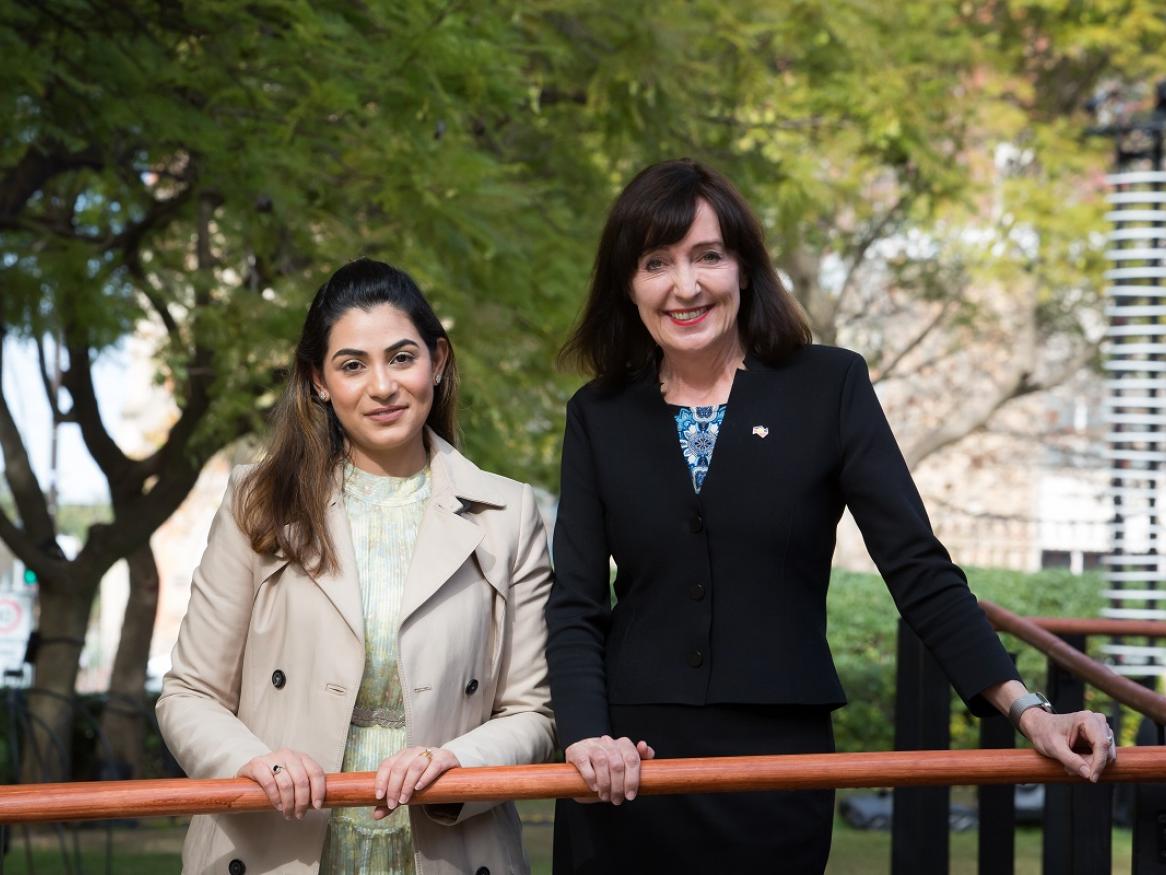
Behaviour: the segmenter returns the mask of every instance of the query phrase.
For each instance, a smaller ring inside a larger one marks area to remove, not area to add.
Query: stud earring
[[[443,374],[439,373],[435,375],[434,382],[435,385],[439,385],[442,379],[442,375]]]
[[[328,403],[330,399],[329,393],[322,391],[319,394],[320,401],[324,403]]]

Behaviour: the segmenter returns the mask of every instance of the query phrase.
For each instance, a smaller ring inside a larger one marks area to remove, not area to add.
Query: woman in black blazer
[[[839,517],[849,507],[902,615],[932,651],[973,713],[1007,712],[1040,751],[1059,760],[1069,772],[1095,780],[1113,753],[1112,735],[1100,714],[1052,715],[1038,695],[1028,694],[958,569],[931,531],[926,514],[858,354],[811,344],[804,318],[774,273],[758,221],[729,181],[707,167],[682,159],[642,170],[615,202],[604,229],[585,312],[564,353],[596,377],[569,401],[562,464],[562,490],[554,541],[556,579],[548,605],[550,681],[559,734],[568,758],[608,806],[561,802],[556,810],[555,873],[766,872],[821,873],[829,853],[833,791],[697,795],[635,799],[641,758],[820,752],[833,751],[830,712],[846,703],[826,641],[826,594]],[[611,559],[616,566],[614,608],[609,593]]]

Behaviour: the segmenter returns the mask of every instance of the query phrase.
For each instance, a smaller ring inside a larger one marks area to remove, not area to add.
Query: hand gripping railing
[[[703,758],[646,761],[642,764],[641,795],[792,789],[1039,783],[1084,783],[1081,778],[1068,775],[1059,765],[1028,750],[915,751]],[[271,807],[262,789],[248,778],[202,780],[183,779],[36,784],[0,786],[0,823],[139,817],[264,810]],[[452,769],[413,797],[412,804],[424,804],[495,800],[592,796],[573,765],[553,764]],[[1104,782],[1166,781],[1166,747],[1122,748],[1117,761],[1101,776]],[[328,774],[325,807],[374,806],[373,772]]]

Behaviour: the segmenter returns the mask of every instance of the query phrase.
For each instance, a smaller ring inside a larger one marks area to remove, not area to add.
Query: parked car
[[[890,830],[893,811],[893,794],[888,790],[882,789],[872,793],[856,794],[843,797],[839,805],[840,815],[847,824],[855,829],[874,830]],[[949,811],[949,828],[956,833],[975,829],[978,825],[978,815],[975,807],[959,803],[951,803]]]

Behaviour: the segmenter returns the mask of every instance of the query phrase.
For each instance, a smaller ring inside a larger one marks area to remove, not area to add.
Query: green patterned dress
[[[352,718],[342,767],[343,771],[375,771],[384,758],[406,747],[405,711],[398,670],[397,633],[405,581],[426,502],[430,495],[430,476],[428,468],[409,478],[372,475],[348,464],[345,471],[343,496],[354,544],[363,606],[365,645],[365,667]],[[380,822],[372,819],[372,808],[333,808],[320,871],[324,875],[360,872],[369,875],[414,875],[415,862],[408,810],[400,809]]]

